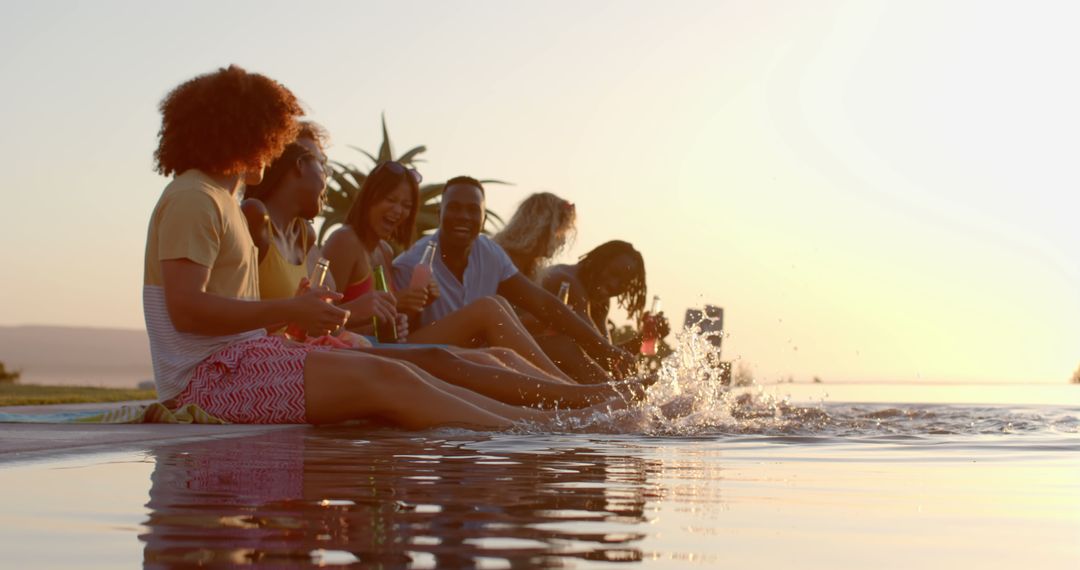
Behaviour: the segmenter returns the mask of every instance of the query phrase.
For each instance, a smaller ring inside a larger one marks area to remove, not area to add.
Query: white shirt
[[[437,253],[433,265],[433,276],[440,290],[440,297],[422,312],[420,318],[421,325],[427,325],[484,297],[495,295],[501,283],[519,272],[505,251],[486,236],[482,235],[473,242],[464,274],[464,282],[458,280],[442,261],[442,256]],[[393,278],[396,289],[402,291],[408,287],[413,268],[419,263],[428,242],[438,239],[438,232],[420,239],[408,250],[399,255],[393,262]]]

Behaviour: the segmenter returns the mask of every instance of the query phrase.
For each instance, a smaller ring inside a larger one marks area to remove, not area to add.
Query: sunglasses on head
[[[376,175],[380,170],[384,169],[388,170],[393,174],[397,176],[403,176],[407,174],[412,177],[412,178],[418,186],[423,179],[421,174],[415,169],[406,167],[400,163],[395,161],[388,161],[380,164],[368,175],[372,177]]]

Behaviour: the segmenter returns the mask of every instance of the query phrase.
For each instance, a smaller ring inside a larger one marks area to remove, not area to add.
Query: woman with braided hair
[[[544,274],[541,285],[553,294],[558,292],[564,282],[569,284],[568,305],[596,327],[599,332],[610,340],[610,332],[607,326],[612,297],[618,306],[625,310],[631,320],[640,323],[644,314],[647,290],[645,264],[641,255],[628,241],[614,240],[600,245],[582,256],[577,264],[552,266]],[[562,336],[541,335],[536,338],[546,352],[578,349],[571,343],[567,343]],[[669,333],[669,325],[661,312],[656,321],[661,338]],[[623,343],[623,348],[635,353],[640,349],[641,335],[637,334],[629,343]]]

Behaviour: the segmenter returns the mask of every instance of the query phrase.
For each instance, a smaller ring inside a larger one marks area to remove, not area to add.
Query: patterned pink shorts
[[[209,413],[232,423],[271,424],[306,423],[304,384],[304,362],[310,352],[329,350],[330,347],[296,344],[277,336],[267,336],[232,344],[204,360],[194,370],[188,385],[175,400],[179,405],[196,404]]]

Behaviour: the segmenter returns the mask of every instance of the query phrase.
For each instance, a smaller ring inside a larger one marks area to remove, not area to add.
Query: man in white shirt
[[[609,377],[597,361],[609,363],[622,375],[630,373],[635,365],[635,358],[624,350],[611,344],[587,322],[567,307],[557,298],[520,274],[503,249],[481,233],[486,213],[484,189],[480,182],[470,177],[461,176],[448,180],[442,196],[439,229],[435,234],[422,238],[394,260],[394,280],[399,289],[407,288],[413,267],[419,262],[428,241],[437,240],[439,253],[433,264],[433,276],[442,294],[420,314],[421,325],[427,325],[482,298],[497,295],[528,311],[550,328],[575,340],[583,351],[570,358],[580,358],[580,362],[556,362],[560,367],[591,370],[585,381],[602,381]]]

